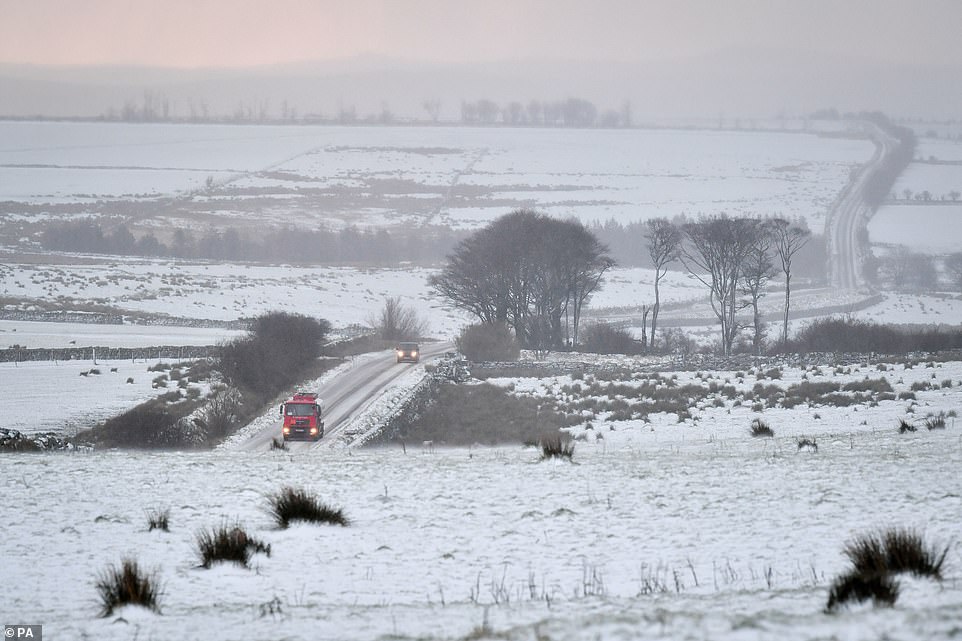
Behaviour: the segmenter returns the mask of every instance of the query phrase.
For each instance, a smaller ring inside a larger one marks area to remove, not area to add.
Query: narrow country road
[[[339,433],[346,429],[357,415],[387,390],[412,367],[422,366],[396,362],[395,352],[391,350],[379,353],[375,358],[358,361],[357,365],[332,379],[317,391],[323,402],[323,417],[325,424],[325,435],[319,442],[291,441],[287,444],[291,451],[303,451],[311,448],[322,447],[333,442]],[[270,425],[239,444],[234,448],[243,451],[269,450],[273,438],[281,439],[281,420],[279,415]],[[434,359],[453,348],[452,342],[421,343],[421,363]],[[272,412],[276,413],[278,408],[272,408]]]
[[[856,171],[830,211],[826,224],[829,252],[830,281],[833,287],[840,289],[858,289],[865,285],[861,267],[862,258],[859,243],[859,231],[867,222],[873,212],[864,200],[863,191],[867,180],[876,169],[896,148],[898,141],[873,123],[865,123],[866,130],[877,148],[871,159]]]

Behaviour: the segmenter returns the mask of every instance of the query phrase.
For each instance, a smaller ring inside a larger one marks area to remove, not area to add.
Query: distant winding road
[[[867,222],[873,212],[866,203],[863,194],[866,180],[897,146],[900,142],[873,123],[865,122],[866,131],[877,147],[871,159],[856,171],[830,211],[826,224],[826,232],[829,244],[830,280],[833,287],[841,289],[860,289],[865,283],[861,267],[862,258],[858,238],[859,229]]]
[[[334,441],[341,432],[348,428],[356,416],[393,385],[413,365],[396,363],[395,352],[391,350],[379,354],[376,358],[358,363],[355,367],[334,378],[317,391],[323,402],[323,419],[325,423],[325,435],[319,442],[288,441],[290,451],[302,451],[327,445]],[[245,451],[269,450],[273,438],[281,439],[281,421],[279,416],[270,426],[254,434],[251,438],[236,445],[234,449]],[[421,362],[429,361],[454,348],[450,342],[421,343]],[[271,411],[276,413],[276,406]]]

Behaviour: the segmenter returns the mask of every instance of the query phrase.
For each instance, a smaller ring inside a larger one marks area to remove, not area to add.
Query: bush
[[[123,559],[120,568],[112,566],[97,578],[96,589],[99,594],[102,607],[101,615],[105,617],[110,616],[116,608],[127,605],[137,605],[159,613],[159,588],[156,573],[146,574],[140,568],[135,559]]]
[[[759,418],[756,418],[752,421],[750,430],[753,437],[774,437],[774,432],[766,422]]]
[[[182,403],[175,405],[169,405],[159,400],[153,400],[135,407],[117,416],[111,418],[84,435],[82,440],[89,440],[95,444],[114,447],[149,448],[169,448],[196,445],[190,434],[181,429],[181,420],[193,410],[193,403]]]
[[[278,493],[269,497],[270,511],[272,516],[280,528],[284,529],[288,528],[291,522],[298,521],[346,526],[348,522],[341,509],[337,509],[330,507],[318,500],[316,496],[305,490],[285,487]]]
[[[891,354],[903,354],[913,351],[936,351],[962,348],[962,331],[954,330],[943,331],[939,329],[908,331],[889,325],[882,325],[851,319],[826,318],[815,320],[800,331],[795,339],[786,346],[786,351],[795,352],[873,352]]]
[[[566,459],[570,461],[572,459],[575,445],[569,434],[565,433],[554,433],[544,435],[539,439],[539,443],[542,453],[542,460],[553,458]]]
[[[260,552],[270,556],[270,546],[249,536],[241,526],[224,524],[219,527],[200,531],[197,535],[197,545],[202,567],[209,568],[216,562],[235,562],[247,568],[252,554]]]
[[[387,298],[383,307],[379,314],[369,319],[369,324],[378,334],[383,339],[389,341],[412,341],[417,340],[427,332],[427,322],[421,318],[413,307],[406,306],[400,296]]]
[[[295,383],[310,363],[316,360],[321,353],[323,344],[331,326],[327,321],[276,311],[256,318],[247,337],[230,342],[222,347],[218,369],[234,386],[249,390],[264,401]]]
[[[598,323],[584,328],[581,332],[579,349],[584,352],[602,354],[617,354],[634,355],[644,352],[644,347],[640,342],[636,341],[628,330],[612,326],[606,323]]]
[[[871,379],[867,378],[861,381],[856,381],[845,384],[842,388],[843,391],[852,392],[870,392],[878,394],[885,393],[890,393],[894,391],[887,379],[883,377],[876,379]]]
[[[475,324],[465,328],[457,340],[457,348],[469,361],[516,361],[520,354],[519,344],[510,328],[502,324]]]
[[[162,510],[154,510],[152,509],[147,511],[148,527],[148,531],[152,531],[158,529],[169,533],[169,520],[170,512],[169,508]]]

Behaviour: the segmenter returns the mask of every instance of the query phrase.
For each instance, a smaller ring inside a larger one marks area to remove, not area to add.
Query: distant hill
[[[341,61],[234,69],[178,69],[123,67],[48,67],[24,65],[0,65],[0,116],[92,117],[121,112],[125,105],[140,109],[148,93],[158,113],[165,104],[168,115],[182,118],[203,115],[229,117],[241,113],[280,118],[286,104],[287,114],[333,116],[353,106],[360,118],[387,110],[400,119],[427,119],[424,100],[440,100],[442,120],[458,120],[462,100],[490,99],[497,102],[585,98],[602,109],[619,109],[628,100],[636,123],[652,118],[720,117],[769,118],[779,113],[798,116],[823,107],[836,107],[839,111],[880,110],[897,117],[921,117],[931,119],[961,119],[962,111],[962,60],[940,66],[896,65],[868,60],[780,50],[734,49],[703,57],[639,63],[568,61],[513,61],[467,64],[421,64],[369,56]]]

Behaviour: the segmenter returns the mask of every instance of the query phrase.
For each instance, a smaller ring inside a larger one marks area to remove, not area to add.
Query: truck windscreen
[[[291,416],[310,416],[314,414],[314,405],[303,403],[299,404],[291,403],[286,404],[286,415]]]

